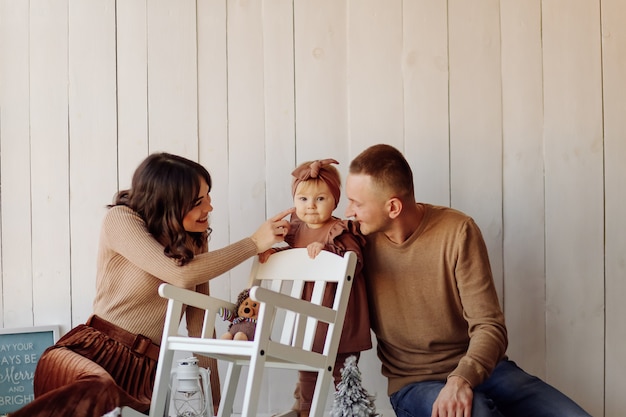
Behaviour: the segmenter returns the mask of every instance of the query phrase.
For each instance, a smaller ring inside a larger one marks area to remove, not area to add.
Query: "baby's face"
[[[248,318],[256,317],[258,313],[258,303],[249,298],[248,298],[242,302],[243,303],[239,306],[238,313],[239,317]]]
[[[332,213],[336,205],[334,198],[328,186],[325,182],[318,180],[301,181],[296,188],[294,196],[294,205],[296,209],[296,215],[311,228],[318,228],[322,226],[332,218]]]

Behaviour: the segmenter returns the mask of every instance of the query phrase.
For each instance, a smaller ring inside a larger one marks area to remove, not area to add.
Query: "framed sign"
[[[12,329],[0,329],[0,416],[17,410],[34,399],[33,386],[33,381],[36,364],[44,350],[55,343],[59,336],[59,326],[39,326],[35,327]]]

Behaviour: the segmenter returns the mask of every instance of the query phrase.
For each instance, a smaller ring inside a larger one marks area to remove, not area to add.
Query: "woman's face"
[[[209,193],[209,187],[205,180],[201,178],[200,181],[200,187],[199,194],[196,199],[193,208],[183,217],[183,227],[188,232],[205,232],[209,226],[208,214],[213,210]]]

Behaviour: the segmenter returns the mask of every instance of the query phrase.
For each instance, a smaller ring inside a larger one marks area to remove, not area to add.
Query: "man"
[[[345,216],[355,218],[368,241],[363,254],[370,307],[371,325],[378,342],[378,355],[382,363],[382,374],[388,378],[388,394],[397,417],[456,417],[513,416],[525,417],[590,416],[586,412],[559,391],[537,378],[527,374],[506,358],[507,334],[503,314],[498,302],[486,247],[480,231],[471,217],[450,208],[415,202],[412,170],[403,155],[390,145],[375,145],[365,150],[352,161],[346,181],[346,191],[349,203]]]

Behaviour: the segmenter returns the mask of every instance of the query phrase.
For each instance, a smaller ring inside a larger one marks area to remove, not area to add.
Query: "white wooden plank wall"
[[[602,112],[601,47],[599,3],[582,0],[570,1],[543,2],[544,133],[545,201],[546,370],[548,379],[558,386],[565,386],[567,393],[576,398],[585,396],[588,409],[597,414],[602,410],[604,371],[604,246]]]
[[[147,58],[148,54],[147,43],[147,19],[146,2],[141,0],[128,0],[115,3],[116,19],[115,23],[116,47],[116,83],[117,93],[116,97],[117,111],[117,182],[119,190],[130,187],[133,171],[149,151],[148,136],[148,81]]]
[[[412,139],[404,142],[404,152],[411,157],[417,200],[450,206],[450,167],[449,74],[447,2],[419,1],[402,2],[403,53],[401,63],[402,67],[404,128],[403,137]]]
[[[604,176],[605,198],[605,313],[605,393],[605,415],[618,415],[625,409],[623,389],[626,385],[626,360],[624,356],[624,343],[626,339],[626,325],[623,320],[626,315],[626,304],[623,299],[626,289],[626,219],[624,212],[626,205],[626,170],[623,163],[626,153],[626,51],[626,13],[622,0],[612,0],[602,2],[601,15],[603,23],[602,29],[603,73],[604,145],[605,165]]]
[[[29,67],[29,25],[23,25],[23,17],[29,14],[28,4],[23,2],[10,2],[2,1],[0,5],[0,57],[0,111],[0,206],[2,242],[1,251],[2,281],[0,303],[0,315],[5,323],[9,323],[15,327],[28,326],[33,324],[33,272],[31,234],[31,164],[29,108],[30,104],[29,89],[29,72],[24,69]],[[19,236],[18,240],[13,237],[9,246],[8,236]],[[1,140],[9,136],[12,140]],[[9,55],[12,59],[3,59]],[[11,107],[4,104],[11,103]]]
[[[117,186],[117,139],[115,41],[115,1],[108,0],[94,3],[79,1],[70,1],[69,6],[69,107],[69,137],[70,243],[72,314],[72,323],[84,321],[84,312],[89,311],[95,291],[92,279],[83,279],[83,277],[93,277],[93,260],[97,253],[98,240],[92,238],[99,233],[101,220],[106,210],[103,200],[103,190],[115,190]]]
[[[503,275],[502,267],[502,129],[500,45],[498,0],[471,2],[452,0],[448,3],[449,51],[449,72],[450,174],[450,193],[452,206],[472,215],[481,227],[489,252],[497,290],[502,300]]]
[[[543,123],[541,37],[541,3],[537,1],[525,2],[502,2],[500,15],[502,52],[503,174],[503,245],[504,249],[503,258],[505,282],[504,294],[510,343],[509,354],[521,363],[526,364],[526,371],[545,378],[545,350],[536,348],[545,346],[545,312],[543,308],[529,308],[529,305],[541,305],[545,304],[544,220]]]
[[[72,322],[72,287],[70,221],[78,219],[70,213],[69,164],[70,133],[69,124],[75,122],[70,120],[69,57],[69,1],[52,2],[37,0],[30,3],[29,14],[16,17],[29,27],[29,67],[21,69],[28,72],[30,77],[27,93],[15,100],[29,100],[30,158],[31,233],[29,237],[21,234],[10,236],[3,235],[3,247],[18,239],[30,238],[32,251],[32,320],[34,325],[54,324],[58,323],[66,326]],[[2,198],[2,205],[10,206],[12,200]],[[2,142],[11,142],[19,138],[3,137]],[[16,285],[30,277],[16,277]],[[7,293],[4,298],[16,299],[13,294]],[[2,108],[12,106],[10,102],[2,104]],[[1,158],[13,158],[11,152]],[[11,327],[13,323],[5,322],[5,327]],[[2,57],[3,62],[11,57]],[[94,176],[102,174],[93,171]],[[85,241],[85,246],[92,243]]]
[[[251,234],[265,218],[291,205],[290,173],[296,164],[311,159],[334,157],[344,178],[351,158],[373,143],[386,142],[402,149],[413,166],[418,200],[461,208],[476,219],[487,241],[496,283],[507,318],[512,359],[573,397],[594,416],[617,417],[625,410],[626,279],[626,191],[626,4],[621,0],[489,0],[436,2],[425,0],[240,0],[60,0],[0,1],[0,292],[0,321],[5,328],[58,323],[64,332],[88,318],[95,289],[95,259],[101,218],[117,189],[128,187],[135,167],[150,152],[164,150],[196,159],[208,167],[214,179],[211,247],[218,248]],[[290,406],[296,376],[288,372],[271,372],[263,392],[262,411],[267,415]],[[364,352],[361,361],[364,383],[384,415],[392,415],[375,350]],[[212,293],[233,299],[247,281],[248,262],[211,282]],[[345,198],[336,213],[342,217]]]

